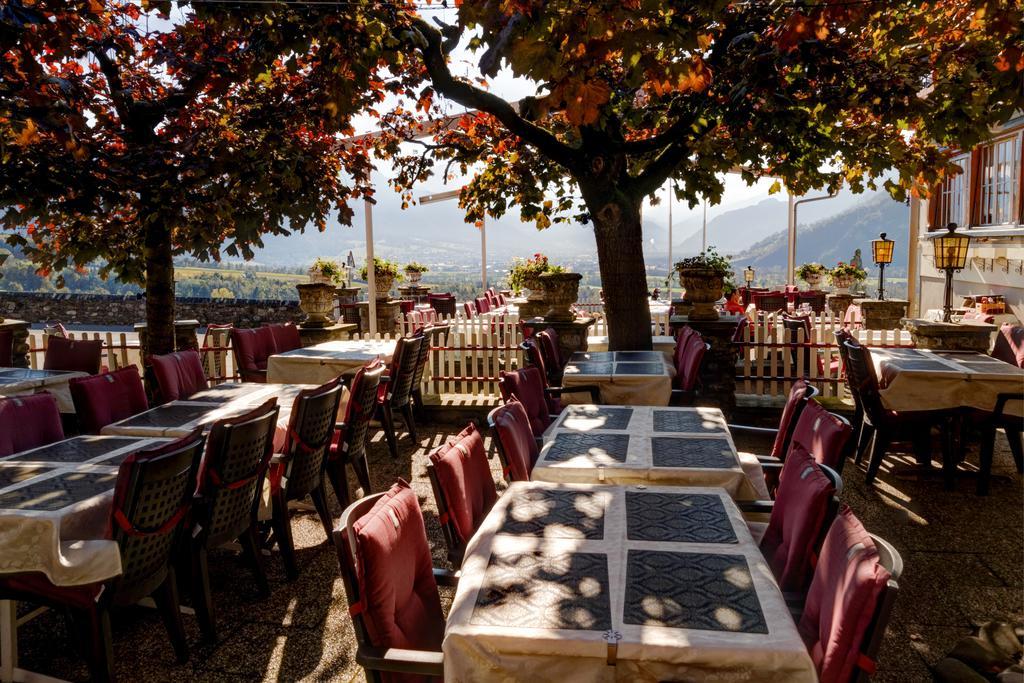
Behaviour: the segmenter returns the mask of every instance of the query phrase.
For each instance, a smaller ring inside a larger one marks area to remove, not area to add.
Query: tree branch
[[[443,35],[423,20],[417,17],[413,21],[413,25],[425,44],[419,45],[423,56],[425,66],[436,91],[462,105],[490,114],[500,121],[510,132],[537,148],[544,154],[567,169],[574,170],[581,160],[579,153],[546,130],[522,118],[510,103],[499,97],[453,77],[449,69],[443,49]]]
[[[664,148],[662,152],[637,176],[630,183],[631,188],[640,198],[656,191],[677,166],[686,159],[690,150],[689,146],[681,141],[677,141]]]
[[[132,124],[132,109],[133,103],[130,97],[125,96],[123,83],[117,66],[110,58],[102,45],[96,45],[91,50],[94,55],[107,82],[113,104],[125,128],[130,128]]]
[[[691,126],[694,120],[693,115],[685,116],[680,113],[674,123],[662,132],[647,138],[627,141],[621,144],[622,148],[628,155],[649,153],[661,150],[671,143],[678,141],[679,137]]]

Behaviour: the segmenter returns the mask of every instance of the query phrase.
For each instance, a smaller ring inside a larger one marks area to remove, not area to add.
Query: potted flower
[[[559,321],[573,321],[576,317],[570,308],[577,302],[579,285],[583,275],[579,273],[566,272],[560,267],[556,267],[540,275],[539,279],[543,289],[545,302],[549,307],[544,316],[546,320]]]
[[[808,285],[812,289],[818,287],[829,270],[824,265],[814,262],[809,262],[799,266],[796,271],[796,275]]]
[[[563,272],[562,267],[551,265],[547,256],[537,252],[530,259],[514,258],[507,280],[510,288],[516,292],[520,292],[524,288],[530,290],[528,301],[540,302],[544,300],[544,290],[539,278],[542,274],[550,272]]]
[[[853,264],[840,261],[828,274],[830,284],[834,287],[835,293],[848,294],[851,286],[856,282],[864,280],[867,274],[864,269]]]
[[[677,272],[682,286],[685,290],[685,299],[691,303],[693,308],[689,314],[690,320],[717,320],[720,316],[714,304],[722,298],[726,279],[732,275],[731,265],[728,259],[721,255],[712,247],[696,256],[684,259],[673,265]]]
[[[376,297],[379,299],[387,299],[391,288],[395,281],[401,281],[401,276],[398,264],[378,257],[374,257],[374,265]],[[365,263],[360,272],[361,279],[366,280],[368,275],[367,268]]]
[[[413,285],[417,284],[421,279],[423,273],[428,272],[429,268],[423,264],[413,261],[405,265],[404,269],[405,273],[409,280]]]
[[[339,263],[333,260],[317,257],[307,272],[310,283],[319,283],[335,285],[343,285],[345,278],[344,270]]]

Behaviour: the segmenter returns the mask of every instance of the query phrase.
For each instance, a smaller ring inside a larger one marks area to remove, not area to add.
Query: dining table
[[[662,352],[670,360],[676,344],[675,338],[670,335],[654,335],[652,338],[652,347],[654,351]],[[609,339],[607,335],[590,335],[587,339],[587,350],[590,352],[603,352],[608,350]]]
[[[771,572],[732,498],[718,487],[607,486],[530,481],[512,483],[490,511],[467,546],[460,579],[447,620],[443,644],[445,681],[497,680],[580,681],[690,680],[792,682],[817,681],[815,668]]]
[[[273,355],[268,358],[267,367],[267,383],[322,384],[341,375],[353,374],[361,367],[378,358],[389,364],[396,348],[396,340],[342,340],[326,342]]]
[[[675,369],[665,354],[659,351],[636,351],[592,352],[574,352],[563,370],[562,385],[568,387],[584,385],[597,386],[600,391],[601,402],[607,404],[652,405],[667,406],[671,400],[672,379],[675,375]],[[571,403],[586,400],[586,393],[564,393],[562,402]]]
[[[8,367],[0,367],[0,397],[12,396],[37,393],[44,391],[52,394],[56,399],[61,413],[74,413],[74,406],[71,397],[68,383],[72,378],[89,376],[84,372]]]
[[[720,487],[736,500],[757,500],[763,498],[763,474],[755,462],[748,466],[741,461],[721,409],[708,407],[670,407],[578,404],[567,406],[543,434],[543,445],[531,474],[533,480],[564,483],[637,484]]]

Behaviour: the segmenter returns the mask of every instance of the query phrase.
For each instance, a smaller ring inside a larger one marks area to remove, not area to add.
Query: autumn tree
[[[747,182],[773,176],[794,193],[846,184],[857,192],[893,168],[899,177],[885,183],[894,198],[920,192],[951,168],[942,149],[946,144],[971,145],[1022,104],[1021,12],[1017,4],[995,0],[900,0],[852,2],[698,0],[686,3],[657,0],[461,0],[455,25],[445,25],[411,14],[394,31],[420,61],[426,83],[415,105],[393,111],[385,122],[396,136],[382,146],[397,162],[396,185],[406,189],[430,176],[438,164],[473,176],[459,198],[469,222],[518,206],[521,218],[542,228],[568,220],[593,224],[612,349],[643,349],[651,344],[640,218],[641,203],[669,181],[675,196],[693,206],[703,198],[717,203],[723,191],[722,173],[738,170]],[[396,140],[410,140],[419,120],[443,116],[442,100],[454,101],[470,110],[410,155]],[[532,95],[512,103],[489,91],[486,81],[504,67],[535,89]],[[477,73],[465,78],[453,72],[448,57],[460,44],[476,55]]]
[[[382,100],[389,87],[378,72],[380,60],[389,57],[382,41],[402,4],[368,2],[320,11],[315,6],[198,4],[117,0],[13,0],[0,3],[0,211],[10,242],[38,264],[43,275],[100,260],[103,274],[144,285],[150,352],[159,354],[173,349],[174,255],[190,254],[203,260],[218,260],[224,252],[249,257],[263,235],[324,226],[333,211],[344,224],[352,217],[345,201],[369,188],[370,161],[361,147],[337,145],[338,134],[351,134],[351,114]]]

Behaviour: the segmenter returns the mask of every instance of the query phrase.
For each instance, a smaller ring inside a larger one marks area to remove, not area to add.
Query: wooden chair
[[[57,402],[53,394],[43,393],[9,397],[0,399],[0,458],[53,443],[64,439],[62,424]]]
[[[575,385],[567,387],[550,383],[545,360],[535,339],[525,339],[520,346],[530,366],[536,367],[540,372],[544,380],[546,393],[553,396],[556,394],[561,395],[567,393],[590,393],[591,402],[597,404],[601,403],[600,396],[600,387],[596,385]],[[561,411],[561,407],[559,402],[557,412]],[[554,404],[550,405],[554,409]]]
[[[531,430],[527,414],[521,403],[513,397],[504,405],[494,409],[488,415],[488,423],[502,466],[502,473],[508,483],[516,481],[529,481],[532,470],[539,456],[539,448]]]
[[[188,658],[188,650],[171,559],[186,517],[195,483],[196,468],[203,445],[201,433],[195,433],[153,449],[132,453],[120,464],[110,515],[111,538],[119,547],[123,573],[111,580],[76,586],[56,586],[41,573],[9,574],[0,577],[0,599],[22,600],[72,612],[79,642],[87,644],[91,678],[96,681],[114,680],[110,607],[132,605],[149,596],[155,600],[170,637],[178,661],[183,664]]]
[[[43,369],[47,370],[83,372],[94,376],[100,372],[103,350],[103,342],[99,340],[91,340],[83,339],[73,340],[58,336],[48,336],[44,359]]]
[[[502,370],[499,377],[499,390],[505,404],[514,397],[522,404],[528,416],[532,432],[536,438],[540,438],[549,425],[556,419],[563,409],[560,398],[563,394],[576,392],[578,387],[546,387],[544,379],[539,368],[533,366],[510,372]],[[583,392],[591,394],[597,387],[579,387]]]
[[[859,464],[869,443],[869,430],[864,428],[864,407],[858,388],[847,379],[847,385],[854,403],[854,416],[852,422],[854,433],[854,463]],[[838,347],[844,376],[848,373],[846,369],[849,363],[847,347],[848,343],[854,346],[861,346],[853,335],[846,327],[835,330],[835,336]]]
[[[259,594],[264,597],[270,595],[267,579],[262,565],[258,534],[257,517],[265,475],[273,453],[273,443],[279,411],[274,397],[260,406],[245,414],[220,420],[212,425],[199,469],[197,489],[192,501],[191,526],[188,543],[195,609],[202,633],[211,642],[217,641],[216,622],[209,577],[208,551],[238,540],[253,571]]]
[[[416,496],[406,482],[399,480],[386,492],[372,495],[355,502],[344,511],[334,537],[346,596],[357,642],[355,657],[371,683],[395,680],[391,674],[407,674],[400,680],[417,680],[443,676],[443,656],[441,648],[445,625],[437,585],[456,586],[458,577],[450,571],[434,568],[421,512]],[[374,601],[376,595],[393,596],[388,601]],[[392,571],[393,566],[403,566],[403,572]]]
[[[753,298],[756,308],[760,311],[766,313],[770,313],[782,310],[783,311],[787,310],[788,303],[786,294],[782,292],[767,292],[765,293],[754,293]]]
[[[418,441],[413,413],[412,392],[416,367],[419,362],[420,347],[425,343],[425,338],[421,335],[414,337],[404,337],[399,339],[386,375],[381,378],[381,387],[378,392],[378,414],[381,419],[389,450],[393,458],[398,457],[394,419],[394,411],[400,411],[405,421],[410,437],[414,442]]]
[[[369,437],[369,424],[374,414],[380,382],[386,368],[378,358],[359,369],[351,383],[349,401],[346,406],[343,420],[335,425],[335,433],[328,454],[326,472],[342,510],[349,505],[348,482],[346,466],[351,466],[362,489],[364,497],[371,492],[366,450]]]
[[[324,486],[327,451],[331,443],[342,390],[340,377],[318,387],[300,392],[296,397],[291,412],[285,445],[281,454],[276,455],[270,469],[271,497],[273,511],[272,525],[288,578],[293,580],[298,574],[291,531],[289,502],[310,496],[329,540],[333,529],[333,523],[327,505]]]
[[[1008,402],[1024,402],[1024,392],[998,393],[996,403],[992,413],[988,415],[984,422],[980,453],[979,474],[976,484],[977,495],[987,495],[989,491],[996,428],[1002,427],[1005,431],[1018,473],[1024,473],[1024,449],[1021,442],[1022,419],[1015,416],[1008,416],[1004,413]]]

